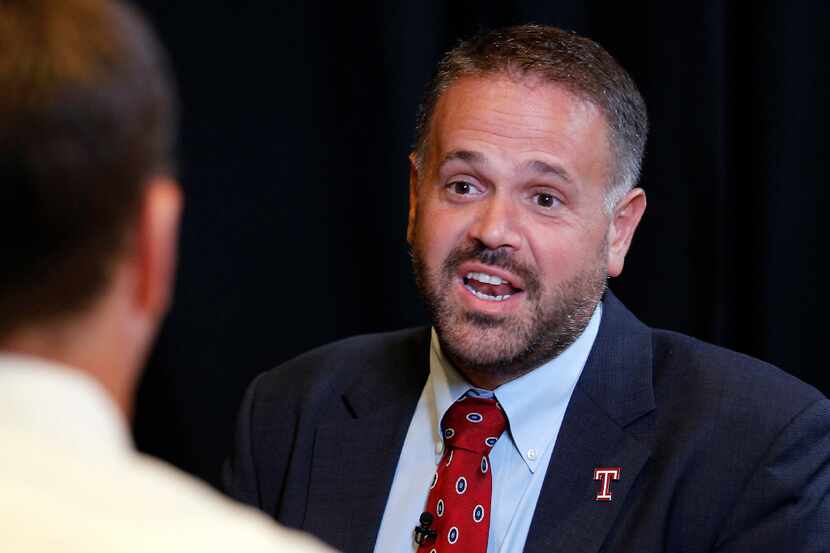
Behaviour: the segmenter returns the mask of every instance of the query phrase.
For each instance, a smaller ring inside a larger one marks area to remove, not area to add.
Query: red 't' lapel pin
[[[605,468],[599,467],[594,469],[594,474],[593,479],[596,481],[601,481],[600,491],[595,498],[596,501],[612,501],[611,486],[611,480],[617,481],[620,479],[621,471],[621,467],[609,468]]]

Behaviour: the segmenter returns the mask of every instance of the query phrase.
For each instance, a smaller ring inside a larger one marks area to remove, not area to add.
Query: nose
[[[510,198],[495,194],[481,203],[479,212],[469,231],[470,237],[479,241],[489,249],[508,248],[515,250],[521,246],[521,235],[518,229],[519,225],[519,213]]]

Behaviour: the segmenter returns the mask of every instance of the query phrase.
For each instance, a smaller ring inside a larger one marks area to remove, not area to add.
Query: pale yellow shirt
[[[96,382],[77,370],[29,357],[0,354],[0,550],[4,553],[192,552],[319,553],[329,550],[308,537],[281,528],[262,515],[231,502],[208,487],[164,463],[134,451],[126,425],[115,405]]]

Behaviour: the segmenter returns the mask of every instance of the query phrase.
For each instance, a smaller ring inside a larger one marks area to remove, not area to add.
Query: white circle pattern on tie
[[[483,422],[484,418],[480,413],[474,412],[470,413],[466,415],[466,420],[473,423],[478,423]]]

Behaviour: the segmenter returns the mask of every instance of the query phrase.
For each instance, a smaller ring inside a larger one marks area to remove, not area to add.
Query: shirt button
[[[527,458],[532,461],[536,460],[537,456],[537,451],[533,448],[532,448],[527,451]]]
[[[436,454],[440,454],[442,453],[444,449],[444,445],[443,442],[436,442],[435,446],[435,450]]]

